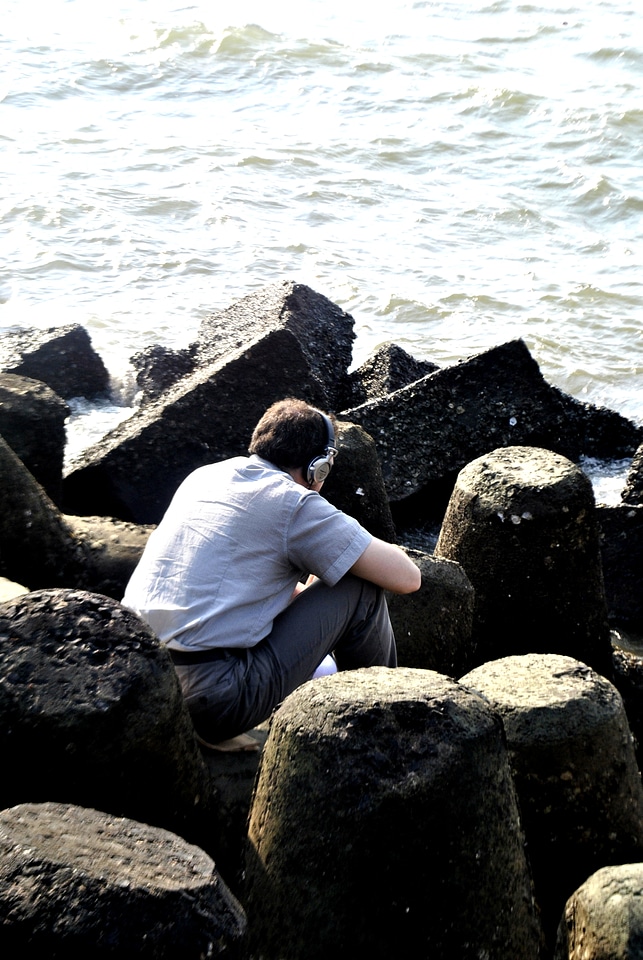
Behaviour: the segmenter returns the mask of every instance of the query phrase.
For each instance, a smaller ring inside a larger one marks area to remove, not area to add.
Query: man
[[[333,507],[319,493],[337,455],[332,418],[300,400],[286,399],[270,406],[255,428],[247,457],[239,457],[198,468],[179,487],[165,515],[151,537],[127,587],[122,603],[145,619],[170,652],[199,738],[207,745],[224,749],[255,745],[242,734],[266,719],[283,699],[311,676],[331,651],[339,670],[377,665],[396,666],[395,643],[383,590],[407,594],[420,588],[420,571],[400,548],[372,536],[357,521]]]

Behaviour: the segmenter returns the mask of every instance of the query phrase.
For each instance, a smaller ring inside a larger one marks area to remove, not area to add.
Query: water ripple
[[[184,6],[172,0],[117,0],[106,8],[71,0],[50,0],[38,18],[28,17],[29,0],[7,0],[0,43],[3,67],[2,191],[0,195],[0,322],[4,326],[76,321],[85,324],[116,374],[150,338],[178,345],[195,330],[202,316],[261,285],[285,277],[307,282],[353,314],[357,330],[356,362],[381,341],[395,339],[417,354],[444,364],[522,335],[549,378],[585,399],[598,399],[639,417],[643,411],[640,259],[643,194],[639,182],[643,110],[636,104],[641,79],[643,14],[637,0],[593,0],[561,6],[554,0],[528,4],[402,0],[393,6],[314,0],[298,5],[241,0],[225,10],[202,0]]]

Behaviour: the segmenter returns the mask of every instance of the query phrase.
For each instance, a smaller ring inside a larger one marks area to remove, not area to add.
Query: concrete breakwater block
[[[332,471],[324,485],[324,495],[334,506],[358,520],[373,535],[389,542],[396,542],[396,531],[393,522],[374,441],[361,427],[340,420],[336,424],[336,441],[338,455]]]
[[[407,553],[421,570],[422,582],[420,589],[411,595],[387,594],[388,607],[395,635],[400,666],[432,670],[457,678],[477,663],[472,640],[472,627],[474,607],[474,590],[460,564],[426,554],[419,550],[407,549]]]
[[[146,404],[81,455],[72,465],[63,482],[63,507],[67,514],[112,516],[130,522],[152,524],[160,521],[177,487],[191,471],[207,463],[245,454],[255,425],[270,404],[288,395],[303,397],[318,405],[321,389],[313,378],[300,344],[288,330],[281,329],[258,336],[219,360],[196,370],[176,383],[159,398]],[[277,356],[279,360],[279,374],[275,373]]]
[[[639,769],[643,769],[643,651],[636,641],[632,642],[627,636],[616,630],[613,635],[613,681],[622,696],[630,728],[632,732]]]
[[[202,364],[219,360],[227,354],[250,342],[260,333],[264,335],[274,331],[286,331],[296,339],[309,366],[312,378],[319,386],[318,394],[324,398],[322,406],[332,410],[338,410],[347,371],[352,359],[352,345],[355,337],[353,317],[323,295],[304,285],[286,279],[264,286],[205,318],[200,324],[196,343],[197,363]],[[275,364],[281,375],[283,358],[275,356]]]
[[[248,917],[251,955],[271,960],[407,957],[537,959],[541,940],[501,722],[481,698],[439,673],[408,668],[369,668],[312,681],[295,691],[273,716],[260,767],[250,815],[244,903]]]
[[[613,685],[585,665],[569,657],[550,655],[525,655],[487,663],[461,678],[461,683],[488,699],[503,719],[535,886],[535,895],[542,913],[545,932],[552,941],[568,896],[590,875],[604,865],[640,860],[643,856],[643,790],[622,698]]]
[[[622,502],[629,505],[639,505],[643,504],[643,444],[636,449],[626,480],[624,488],[622,492]]]
[[[173,830],[210,851],[215,820],[209,775],[202,759],[172,661],[151,630],[137,616],[103,595],[59,589],[31,592],[0,605],[0,753],[4,770],[0,783],[0,807],[28,802],[59,801],[103,810]]]
[[[606,598],[611,621],[629,631],[643,635],[643,560],[643,504],[631,505],[622,503],[614,505],[598,505],[597,512],[601,534],[600,541]]]
[[[643,862],[605,867],[593,874],[569,899],[559,929],[554,960],[638,960],[643,954],[643,899],[640,894],[643,887]]]
[[[27,377],[4,373],[0,373],[0,434],[34,478],[43,488],[54,502],[60,503],[62,491],[62,477],[66,439],[65,422],[70,413],[69,405],[45,384]]]
[[[45,587],[78,584],[84,575],[86,555],[83,545],[66,524],[64,517],[4,439],[0,435],[0,575],[25,585],[31,589]]]
[[[118,521],[110,517],[80,517],[63,515],[5,440],[0,435],[0,575],[33,589],[63,586],[87,589],[120,599],[133,570],[140,557],[152,527]]]
[[[29,328],[12,331],[4,331],[0,340],[0,371],[23,376],[46,384],[63,399],[78,397],[94,398],[109,395],[109,373],[103,361],[93,347],[87,330],[79,324],[71,323],[45,329]]]
[[[505,656],[533,653],[557,653],[574,657],[609,676],[611,668],[611,648],[599,544],[599,534],[591,482],[580,468],[561,455],[537,447],[514,446],[495,450],[469,463],[459,474],[443,522],[434,555],[457,561],[462,565],[475,590],[474,638],[477,642],[477,664]]]
[[[20,805],[0,812],[0,953],[5,957],[37,958],[102,957],[178,958],[237,957],[247,928],[244,912],[219,876],[209,855],[170,832],[92,810],[54,803]]]

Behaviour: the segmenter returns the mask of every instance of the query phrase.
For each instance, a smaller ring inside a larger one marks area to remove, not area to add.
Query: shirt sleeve
[[[300,570],[314,574],[329,586],[334,586],[350,569],[361,556],[374,538],[359,522],[336,508],[317,493],[312,491],[301,499],[291,518],[289,527],[287,549],[290,562]]]

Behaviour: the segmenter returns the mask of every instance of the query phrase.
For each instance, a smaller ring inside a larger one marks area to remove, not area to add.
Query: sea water
[[[642,313],[643,7],[638,0],[512,2],[392,0],[381,8],[363,0],[315,0],[219,3],[170,0],[120,0],[101,6],[86,0],[5,0],[0,28],[0,330],[77,322],[85,326],[112,375],[114,391],[111,404],[76,403],[69,427],[71,456],[134,409],[130,357],[151,342],[183,347],[193,337],[203,317],[268,283],[284,279],[305,283],[349,312],[355,320],[355,366],[384,341],[395,341],[415,356],[446,365],[517,337],[524,339],[547,380],[580,399],[609,407],[643,423],[643,356]]]

